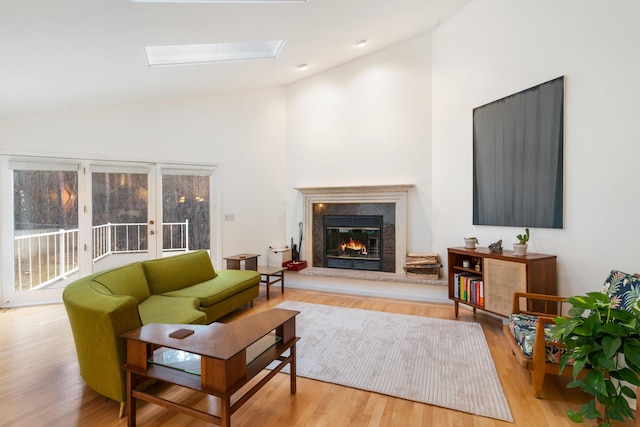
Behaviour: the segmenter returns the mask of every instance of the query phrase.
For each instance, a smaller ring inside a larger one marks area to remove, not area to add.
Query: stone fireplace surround
[[[372,186],[319,187],[307,188],[296,188],[303,197],[303,230],[302,257],[312,264],[308,267],[322,267],[322,265],[313,265],[313,244],[312,240],[313,232],[313,205],[321,203],[331,204],[340,203],[365,203],[369,204],[382,203],[395,203],[395,271],[397,275],[403,273],[403,267],[406,260],[407,249],[407,213],[408,191],[415,185],[377,185]]]

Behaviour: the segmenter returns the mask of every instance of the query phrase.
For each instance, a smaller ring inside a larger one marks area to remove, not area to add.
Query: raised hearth
[[[444,287],[448,286],[447,278],[431,279],[427,279],[419,277],[409,277],[405,274],[391,273],[376,271],[348,270],[342,270],[327,268],[312,267],[301,270],[296,274],[307,276],[312,276],[336,278],[340,278],[357,279],[377,282],[398,283],[422,285],[440,286]]]

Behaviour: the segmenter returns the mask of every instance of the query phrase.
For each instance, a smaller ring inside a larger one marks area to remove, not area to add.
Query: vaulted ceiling
[[[52,108],[75,108],[155,100],[179,96],[248,90],[289,84],[431,30],[468,4],[471,0],[314,0],[300,3],[242,3],[234,4],[212,3],[138,3],[125,0],[0,0],[0,116]],[[154,68],[148,66],[144,46],[275,40],[285,40],[284,46],[276,59]],[[364,37],[370,41],[364,49],[358,49],[353,44]],[[295,67],[302,62],[310,65],[302,72]]]

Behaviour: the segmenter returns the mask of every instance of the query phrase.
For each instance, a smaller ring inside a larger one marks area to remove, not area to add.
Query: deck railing
[[[14,239],[14,285],[16,291],[22,291],[40,289],[79,270],[78,229],[62,230],[57,231],[17,236]],[[148,252],[147,229],[147,223],[128,223],[116,224],[108,223],[92,227],[93,246],[92,253],[92,258],[94,262],[113,254],[138,253]],[[189,251],[188,237],[189,233],[189,223],[187,219],[182,223],[163,223],[163,251]]]
[[[184,223],[163,223],[163,251],[189,251],[189,222],[187,218]]]
[[[16,236],[14,240],[14,285],[16,291],[32,290],[44,287],[66,275],[78,271],[78,229],[71,229],[37,234]]]

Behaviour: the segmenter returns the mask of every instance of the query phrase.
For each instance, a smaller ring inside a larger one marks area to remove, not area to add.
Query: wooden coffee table
[[[123,334],[127,342],[127,363],[122,367],[126,371],[127,389],[127,408],[128,426],[136,426],[136,400],[142,400],[168,408],[223,427],[229,427],[232,414],[236,411],[286,365],[290,364],[290,394],[296,394],[296,343],[299,339],[295,334],[295,316],[300,312],[280,309],[273,309],[225,324],[217,323],[206,325],[150,324]],[[220,414],[216,415],[179,404],[151,394],[148,390],[138,389],[138,386],[150,378],[209,394],[221,398]],[[154,362],[154,353],[159,347],[161,351],[168,349],[182,351],[199,357],[199,372],[171,367],[166,364]],[[233,396],[246,384],[275,360],[281,362],[240,397]],[[178,339],[169,335],[181,331],[186,331],[187,336]],[[288,349],[289,355],[283,355]],[[235,403],[231,404],[232,395]]]

